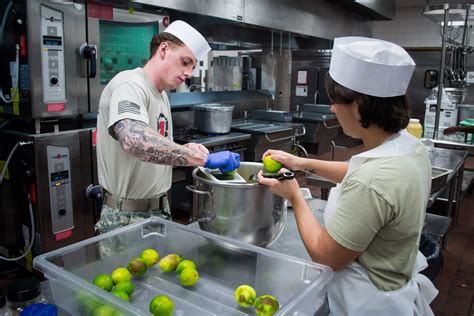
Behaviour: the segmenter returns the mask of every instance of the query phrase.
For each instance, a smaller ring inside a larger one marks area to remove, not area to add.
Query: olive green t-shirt
[[[430,161],[422,143],[412,153],[404,156],[392,157],[368,158],[357,168],[347,175],[342,184],[340,197],[332,214],[326,222],[326,228],[331,237],[339,244],[353,251],[362,252],[358,258],[358,262],[367,269],[369,278],[378,289],[388,291],[399,289],[411,278],[419,245],[419,240],[424,221],[427,203],[430,191],[431,179]]]

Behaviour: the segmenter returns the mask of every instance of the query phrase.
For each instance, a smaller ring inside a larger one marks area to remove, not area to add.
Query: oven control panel
[[[42,4],[40,5],[41,23],[41,53],[42,71],[43,93],[43,100],[45,104],[58,103],[62,103],[66,101],[66,91],[64,49],[64,29],[63,12],[57,10]]]
[[[68,147],[52,146],[47,146],[47,154],[49,182],[50,203],[52,226],[52,230],[54,234],[74,228],[73,215],[71,181],[70,155]]]

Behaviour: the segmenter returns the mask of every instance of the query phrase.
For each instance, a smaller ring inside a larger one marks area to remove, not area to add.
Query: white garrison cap
[[[211,48],[205,39],[197,30],[187,23],[180,20],[178,20],[171,23],[163,32],[171,34],[175,36],[183,42],[192,52],[197,60],[201,60],[211,49]]]
[[[329,74],[338,84],[357,92],[378,97],[390,97],[404,95],[406,91],[415,67],[414,61],[403,48],[390,42],[376,39],[361,37],[342,37],[335,39],[330,66]]]

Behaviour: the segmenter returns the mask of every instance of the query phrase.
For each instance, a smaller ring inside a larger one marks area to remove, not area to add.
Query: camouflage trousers
[[[162,207],[160,208],[143,212],[133,211],[122,211],[116,208],[113,208],[104,203],[101,211],[100,220],[95,225],[96,233],[102,234],[146,219],[155,216],[170,220],[171,216],[169,202],[167,198],[163,196],[162,201]],[[108,238],[101,241],[100,252],[102,256],[108,256],[121,251],[125,249],[123,237],[118,235],[113,237]]]

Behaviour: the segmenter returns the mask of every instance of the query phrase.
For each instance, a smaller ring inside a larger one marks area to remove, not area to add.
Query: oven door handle
[[[96,76],[96,71],[97,67],[96,63],[97,57],[97,46],[95,45],[89,45],[86,43],[84,43],[80,46],[79,51],[80,54],[84,59],[89,60],[89,78],[95,78]]]
[[[268,136],[268,134],[264,134],[264,135],[267,140],[267,141],[271,143],[280,141],[289,139],[293,139],[293,138],[302,136],[306,134],[306,130],[304,126],[301,126],[301,131],[300,133],[296,132],[296,133],[292,135],[279,138],[274,139],[270,139]]]

